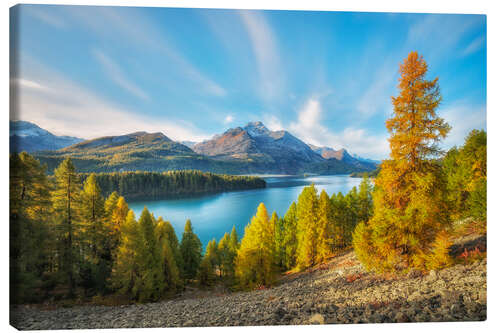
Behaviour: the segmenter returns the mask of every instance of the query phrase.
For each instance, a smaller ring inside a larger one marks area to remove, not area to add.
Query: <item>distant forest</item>
[[[132,199],[147,198],[165,198],[207,193],[262,188],[266,188],[266,183],[262,178],[251,176],[244,176],[222,175],[194,170],[180,170],[178,171],[154,172],[137,171],[105,173],[99,173],[95,174],[97,182],[104,196],[109,196],[112,192],[116,192],[121,196],[128,200]],[[88,174],[82,174],[82,182],[90,175]]]
[[[369,172],[354,172],[350,174],[350,177],[357,178],[363,178],[365,175],[369,177],[369,178],[373,178],[377,177],[380,172],[381,168],[379,167],[376,168],[376,169]]]

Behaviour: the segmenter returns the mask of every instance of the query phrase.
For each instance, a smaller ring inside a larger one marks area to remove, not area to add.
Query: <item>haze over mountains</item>
[[[352,157],[345,149],[337,151],[327,147],[316,147],[305,143],[286,131],[271,131],[261,122],[252,122],[243,127],[232,128],[219,135],[215,135],[212,139],[199,143],[185,141],[181,143],[172,140],[162,133],[139,132],[117,136],[110,136],[84,141],[77,138],[56,136],[28,122],[11,122],[11,151],[25,150],[31,152],[35,152],[35,156],[48,166],[50,172],[66,157],[71,157],[79,171],[86,172],[143,170],[148,171],[158,171],[188,169],[195,169],[220,173],[238,174],[261,173],[290,174],[315,173],[322,174],[337,174],[374,170],[377,164]],[[19,127],[32,129],[27,132],[20,132]],[[19,137],[30,137],[29,141],[19,141]],[[36,145],[38,135],[39,141],[47,143]]]
[[[22,151],[31,152],[45,150],[55,150],[69,146],[82,141],[84,139],[68,136],[57,136],[40,127],[35,124],[25,121],[10,121],[10,152],[18,152]]]

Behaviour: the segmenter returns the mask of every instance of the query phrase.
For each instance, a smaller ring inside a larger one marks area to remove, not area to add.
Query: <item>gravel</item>
[[[439,271],[432,271],[426,275],[411,272],[405,277],[386,277],[365,272],[353,253],[349,252],[332,260],[317,270],[284,276],[278,285],[270,289],[224,294],[216,294],[201,298],[178,299],[154,303],[117,306],[79,306],[46,310],[32,306],[11,306],[11,324],[21,330],[29,330],[152,327],[216,326],[298,325],[352,323],[432,322],[451,321],[486,321],[486,259],[466,265],[458,265]]]

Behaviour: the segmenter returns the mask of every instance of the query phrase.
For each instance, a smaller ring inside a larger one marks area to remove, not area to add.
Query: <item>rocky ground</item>
[[[43,310],[39,307],[19,306],[11,308],[11,324],[17,328],[24,330],[53,329],[147,327],[283,325],[357,323],[380,323],[418,321],[477,321],[486,319],[486,258],[466,265],[456,265],[450,268],[425,275],[416,272],[404,277],[389,277],[365,273],[352,251],[331,260],[313,271],[287,275],[274,287],[269,289],[228,294],[213,294],[203,297],[192,297],[156,303],[118,306],[81,306],[51,310]]]

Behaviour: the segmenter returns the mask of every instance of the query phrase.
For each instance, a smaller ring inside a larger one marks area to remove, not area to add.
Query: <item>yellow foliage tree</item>
[[[297,204],[297,266],[302,269],[312,266],[318,263],[320,259],[318,252],[319,246],[320,228],[318,209],[319,205],[318,200],[317,191],[313,184],[312,186],[305,187],[299,196]]]
[[[240,285],[243,289],[264,285],[269,285],[273,283],[275,278],[276,270],[274,262],[275,257],[274,240],[274,226],[271,221],[265,205],[261,203],[258,208],[256,214],[252,219],[250,224],[246,226],[239,250],[237,252],[235,272]]]
[[[412,267],[425,269],[426,261],[430,260],[437,235],[449,221],[444,196],[444,179],[436,158],[442,153],[437,144],[448,134],[450,127],[442,118],[437,116],[436,112],[441,100],[437,78],[429,81],[425,79],[427,65],[423,58],[412,51],[400,66],[399,96],[392,98],[393,116],[385,122],[390,135],[389,141],[391,150],[390,158],[382,163],[380,173],[375,181],[376,189],[374,196],[374,216],[366,223],[359,224],[355,231],[353,244],[358,257],[367,269],[382,271],[406,270]]]

